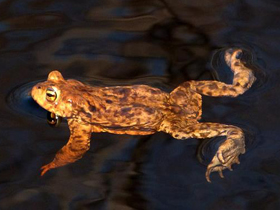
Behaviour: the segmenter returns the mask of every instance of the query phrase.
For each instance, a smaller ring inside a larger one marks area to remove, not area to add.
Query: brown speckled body
[[[171,134],[175,139],[200,138],[210,138],[216,136],[226,136],[226,140],[220,146],[216,154],[207,168],[206,175],[206,179],[210,182],[209,176],[211,172],[218,171],[221,177],[223,177],[222,171],[226,168],[231,169],[232,163],[239,163],[238,156],[245,152],[245,148],[244,135],[241,129],[235,126],[215,123],[199,123],[202,112],[202,95],[217,97],[224,96],[236,97],[249,89],[255,80],[252,70],[245,67],[240,59],[242,50],[226,50],[225,59],[234,74],[233,84],[227,84],[215,81],[189,81],[182,84],[170,93],[163,92],[159,89],[144,85],[105,87],[92,87],[75,80],[65,80],[58,71],[52,71],[49,75],[47,81],[38,84],[33,87],[31,94],[34,100],[41,106],[49,111],[67,119],[70,131],[70,137],[68,142],[56,155],[52,162],[42,167],[42,175],[44,175],[48,170],[74,162],[82,157],[82,155],[90,148],[90,138],[92,132],[108,132],[117,134],[146,135],[161,131]]]

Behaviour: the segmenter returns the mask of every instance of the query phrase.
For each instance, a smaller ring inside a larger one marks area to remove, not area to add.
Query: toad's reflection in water
[[[50,126],[54,127],[58,127],[60,125],[62,118],[59,116],[53,113],[49,112],[47,112],[47,121]]]
[[[65,80],[58,71],[52,71],[49,75],[47,81],[39,83],[32,88],[31,94],[34,100],[42,107],[50,112],[67,119],[70,131],[70,137],[68,142],[56,155],[52,162],[42,167],[42,171],[41,175],[44,175],[48,170],[74,162],[81,158],[90,146],[90,138],[92,132],[107,132],[117,134],[144,135],[152,134],[158,131],[162,131],[170,134],[177,139],[200,138],[200,139],[211,138],[217,136],[225,136],[226,140],[220,145],[216,153],[207,168],[206,175],[207,182],[210,182],[210,173],[216,171],[223,177],[222,170],[227,168],[231,170],[232,164],[239,163],[239,155],[245,153],[245,143],[243,131],[237,126],[206,122],[200,123],[202,111],[202,95],[217,97],[226,96],[235,97],[243,93],[250,88],[256,79],[251,70],[244,66],[241,60],[242,54],[242,50],[238,49],[228,49],[225,53],[225,60],[227,64],[231,69],[234,75],[232,84],[227,84],[215,81],[188,81],[182,84],[170,93],[163,92],[159,89],[144,85],[105,87],[96,87],[88,86],[76,80]]]

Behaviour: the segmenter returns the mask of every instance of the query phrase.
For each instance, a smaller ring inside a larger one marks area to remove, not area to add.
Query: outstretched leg
[[[207,168],[206,175],[207,182],[211,182],[210,177],[211,172],[218,171],[221,177],[223,178],[222,170],[227,168],[232,170],[231,166],[235,163],[239,163],[238,155],[245,153],[245,143],[243,131],[239,128],[235,126],[231,125],[227,125],[215,123],[199,123],[186,125],[182,124],[182,121],[172,122],[164,121],[161,126],[160,130],[170,134],[175,138],[179,139],[196,138],[204,139],[205,138],[211,138],[217,136],[226,136],[226,140],[220,145],[215,155],[210,163]]]
[[[83,154],[90,148],[91,126],[92,125],[84,125],[73,120],[68,120],[68,123],[70,131],[70,137],[68,143],[59,151],[57,153],[53,161],[50,163],[46,165],[41,168],[42,169],[41,176],[43,176],[48,170],[66,165],[74,162],[81,158],[82,158]]]
[[[251,69],[245,67],[241,60],[242,54],[242,50],[240,49],[234,50],[230,49],[225,52],[225,60],[228,65],[231,69],[234,75],[232,84],[226,84],[221,82],[215,81],[189,81],[182,84],[182,86],[188,87],[193,91],[200,94],[208,96],[218,97],[225,96],[235,97],[243,93],[250,88],[256,79]]]

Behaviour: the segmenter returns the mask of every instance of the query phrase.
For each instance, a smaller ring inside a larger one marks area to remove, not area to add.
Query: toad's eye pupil
[[[57,95],[54,89],[52,88],[48,88],[46,92],[46,99],[51,102],[55,101],[57,97]]]

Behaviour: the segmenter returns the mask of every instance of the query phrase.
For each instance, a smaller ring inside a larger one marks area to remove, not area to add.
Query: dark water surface
[[[0,2],[0,180],[0,209],[66,209],[129,210],[134,209],[157,210],[180,210],[207,209],[211,210],[254,209],[280,209],[280,113],[279,109],[280,81],[280,2],[275,0],[246,0],[242,1],[226,0],[181,1],[177,0],[99,0],[91,1],[85,0],[73,1],[9,0]],[[32,85],[47,78],[48,73],[54,69],[59,69],[66,78],[75,78],[92,85],[108,85],[146,84],[170,91],[185,80],[219,79],[228,83],[232,77],[221,58],[223,49],[233,46],[247,49],[247,62],[257,73],[258,81],[248,92],[237,98],[216,98],[204,97],[203,120],[240,126],[246,133],[247,152],[240,158],[241,164],[233,166],[233,172],[226,170],[222,180],[216,172],[211,175],[212,183],[208,184],[205,178],[206,165],[213,154],[213,140],[198,147],[203,140],[190,139],[185,141],[175,140],[167,134],[162,133],[146,136],[113,135],[105,133],[92,135],[91,148],[82,159],[73,164],[49,171],[44,177],[40,177],[40,167],[52,160],[56,152],[67,142],[69,135],[68,125],[64,122],[57,128],[50,127],[46,121],[46,112],[33,101],[28,94]],[[197,158],[198,152],[203,157],[202,165]]]

